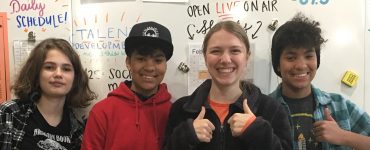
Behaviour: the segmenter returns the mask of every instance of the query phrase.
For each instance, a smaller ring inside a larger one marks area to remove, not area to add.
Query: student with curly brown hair
[[[68,42],[68,40],[51,38],[41,41],[32,51],[29,57],[20,71],[12,89],[17,99],[7,101],[0,106],[0,149],[4,150],[17,149],[56,149],[65,150],[80,149],[84,127],[82,123],[75,117],[72,108],[80,108],[88,106],[90,101],[96,98],[95,93],[90,90],[88,83],[88,77],[82,66],[78,55]]]

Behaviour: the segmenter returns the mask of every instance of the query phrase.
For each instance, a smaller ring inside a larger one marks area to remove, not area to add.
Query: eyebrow
[[[231,48],[243,48],[243,46],[235,45],[231,46],[229,47]],[[215,48],[222,48],[222,46],[209,46],[208,49]]]
[[[305,50],[305,54],[313,52],[314,52],[316,51],[312,48],[313,49],[310,49],[306,51]]]
[[[285,53],[288,54],[294,54],[299,50],[286,49],[288,50],[283,50],[285,51],[281,54]],[[313,53],[316,51],[313,49],[309,49],[304,52],[305,54],[309,53]]]
[[[45,61],[43,64],[43,65],[48,64],[56,65],[56,63],[51,61]],[[62,66],[69,66],[73,67],[73,65],[69,63],[63,63]]]
[[[165,57],[165,54],[163,53],[158,52],[151,55],[154,57]]]

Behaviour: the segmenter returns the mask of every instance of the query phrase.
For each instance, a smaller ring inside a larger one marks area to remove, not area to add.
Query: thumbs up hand
[[[324,108],[324,116],[325,120],[315,122],[313,125],[314,128],[313,129],[314,135],[317,141],[323,142],[327,142],[333,144],[341,145],[346,137],[345,134],[346,131],[340,128],[334,119],[330,114],[330,112],[328,108]]]
[[[193,122],[193,126],[195,130],[195,132],[199,141],[204,142],[210,142],[212,138],[212,134],[214,129],[215,131],[215,127],[208,119],[204,119],[205,113],[206,112],[204,107],[203,105],[201,111],[197,117]]]
[[[233,136],[235,137],[241,135],[244,131],[256,118],[252,111],[250,109],[247,103],[247,99],[245,99],[243,103],[243,105],[244,113],[236,113],[231,116],[228,121],[228,122],[230,125],[231,131]]]
[[[335,121],[330,114],[330,110],[326,107],[325,109],[324,107],[324,116],[327,121]]]

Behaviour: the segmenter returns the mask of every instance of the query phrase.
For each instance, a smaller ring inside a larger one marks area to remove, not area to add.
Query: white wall
[[[178,71],[177,66],[182,62],[188,63],[188,44],[201,42],[212,21],[217,22],[223,19],[222,14],[227,14],[235,20],[239,20],[248,29],[247,34],[251,37],[250,41],[254,46],[254,70],[253,74],[255,84],[259,86],[265,94],[275,89],[279,80],[271,69],[270,58],[270,45],[273,32],[266,27],[276,18],[280,24],[292,18],[296,12],[301,11],[320,22],[324,33],[324,37],[329,40],[323,48],[321,56],[321,64],[317,75],[313,83],[325,91],[340,93],[349,98],[358,105],[370,112],[370,102],[364,100],[370,98],[369,92],[370,82],[366,77],[370,75],[369,65],[370,54],[365,50],[369,48],[369,19],[367,19],[365,27],[365,13],[369,17],[369,12],[365,12],[365,4],[369,8],[369,1],[350,1],[318,0],[313,4],[308,0],[306,5],[299,3],[306,1],[270,0],[258,0],[258,10],[251,10],[251,1],[210,0],[202,1],[191,0],[187,3],[155,3],[132,0],[119,2],[80,4],[80,0],[61,0],[57,1],[43,0],[36,0],[35,2],[45,4],[44,16],[57,15],[67,12],[67,22],[56,27],[46,25],[31,27],[29,29],[36,32],[37,39],[41,40],[50,37],[61,37],[71,40],[72,44],[88,42],[96,43],[103,42],[123,42],[127,35],[122,33],[118,34],[118,30],[128,32],[134,23],[146,21],[156,21],[166,26],[171,30],[175,49],[173,57],[168,63],[168,70],[164,82],[168,83],[169,88],[174,100],[187,94],[187,84],[188,74]],[[83,63],[92,75],[91,84],[93,88],[99,95],[99,99],[104,98],[109,91],[108,84],[122,82],[124,78],[109,79],[110,69],[123,71],[127,70],[124,63],[125,56],[123,48],[114,48],[110,50],[100,50],[95,48],[77,50],[81,55]],[[22,28],[17,28],[16,15],[39,17],[39,10],[30,10],[16,13],[12,13],[11,0],[2,0],[0,4],[0,11],[8,12],[9,36],[9,46],[15,40],[27,40],[27,32]],[[347,87],[340,82],[345,70],[353,70],[361,77],[355,87]],[[199,7],[195,14],[189,15],[188,10]],[[118,52],[116,56],[107,56],[108,52]],[[82,34],[81,30],[93,32],[88,39],[88,32]],[[101,54],[102,58],[87,56]],[[22,3],[27,3],[29,0],[17,0]],[[203,11],[202,7],[209,8],[209,12]],[[202,28],[205,20],[207,28]],[[195,36],[189,40],[189,35]],[[111,30],[112,36],[107,35]],[[98,31],[102,37],[98,37]]]

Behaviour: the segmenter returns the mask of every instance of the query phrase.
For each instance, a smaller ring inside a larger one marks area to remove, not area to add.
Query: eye
[[[295,60],[295,56],[291,55],[288,55],[284,57],[289,61],[291,61]]]
[[[314,58],[315,57],[315,53],[310,53],[306,55],[306,58],[311,59],[309,58]]]
[[[211,54],[217,55],[221,53],[221,50],[217,49],[210,49],[208,53]]]
[[[64,69],[62,70],[68,72],[73,71],[73,67],[71,66],[65,66],[61,69]]]
[[[163,61],[164,63],[166,59],[164,58],[166,57],[157,57],[156,59],[155,57],[155,62],[158,64],[162,63]]]
[[[143,57],[135,57],[136,60],[140,62],[144,61],[146,59]]]
[[[241,50],[239,49],[232,49],[231,51],[231,55],[232,54],[236,55],[241,53]]]
[[[55,70],[55,66],[51,64],[44,64],[43,67],[43,69],[48,70]]]

